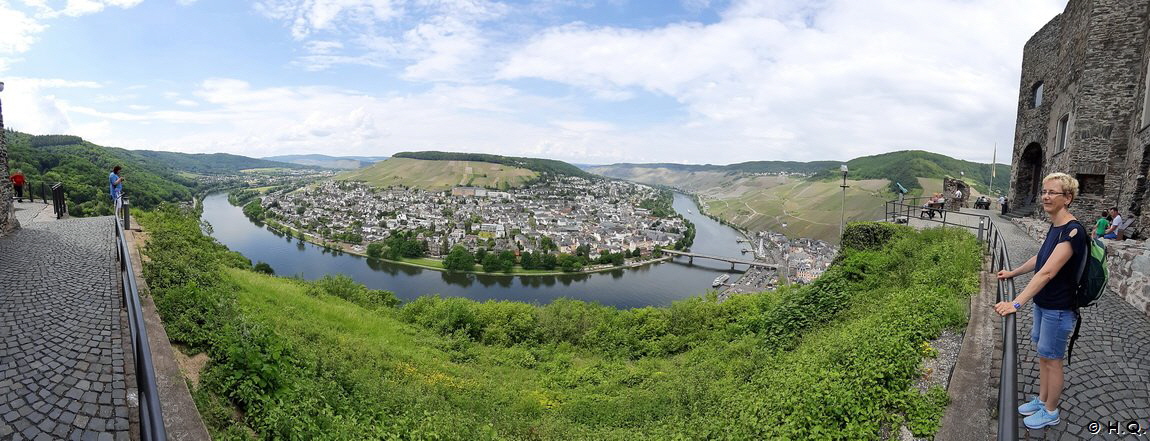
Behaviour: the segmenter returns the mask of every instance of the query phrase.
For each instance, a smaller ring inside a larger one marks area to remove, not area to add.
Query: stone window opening
[[[1068,138],[1069,112],[1061,117],[1058,123],[1056,145],[1055,154],[1060,153],[1065,150]]]
[[[1105,183],[1105,175],[1099,174],[1077,174],[1076,178],[1080,184],[1079,195],[1093,195],[1100,196],[1104,195]]]
[[[1031,100],[1031,108],[1037,108],[1041,106],[1043,101],[1044,82],[1039,81],[1032,87]]]

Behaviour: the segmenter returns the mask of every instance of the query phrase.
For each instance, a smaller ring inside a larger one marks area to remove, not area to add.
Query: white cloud
[[[44,30],[46,26],[38,22],[23,12],[11,8],[6,1],[0,0],[0,55],[20,53],[27,51],[35,41],[35,36]],[[0,60],[0,71],[4,70],[5,61],[3,56]]]
[[[59,9],[53,8],[47,1],[41,0],[24,0],[25,4],[37,10],[37,17],[46,19],[57,18],[61,16],[77,17],[101,12],[108,7],[117,7],[122,9],[126,9],[134,7],[140,4],[144,0],[67,0],[63,8]]]
[[[438,149],[549,157],[580,162],[659,161],[724,163],[768,159],[843,159],[904,148],[922,148],[966,159],[989,160],[989,145],[1011,143],[1023,43],[1062,7],[1066,0],[925,0],[917,1],[792,0],[679,1],[688,12],[724,5],[711,23],[682,20],[640,27],[576,22],[554,14],[580,8],[586,18],[594,8],[583,0],[551,0],[520,5],[481,0],[262,0],[255,7],[262,15],[283,24],[285,39],[299,47],[293,67],[330,73],[295,72],[281,77],[211,78],[183,89],[169,81],[132,80],[157,89],[134,100],[128,90],[101,90],[103,98],[79,100],[66,89],[43,84],[23,103],[36,110],[20,111],[21,124],[88,131],[78,134],[109,145],[205,152],[221,151],[256,156],[279,153],[386,154],[401,150]],[[0,43],[27,52],[46,16],[32,13],[20,32],[0,26]],[[75,11],[136,4],[139,0],[103,1],[68,2]],[[337,71],[347,63],[376,69],[379,83],[357,82],[364,69]],[[44,2],[25,1],[38,11]],[[0,53],[0,72],[9,58]]]
[[[705,136],[731,144],[731,160],[844,158],[903,148],[925,148],[960,157],[970,157],[969,148],[985,149],[993,142],[1010,143],[1022,43],[1066,3],[1058,0],[1018,2],[930,0],[910,3],[894,0],[862,2],[844,0],[802,4],[779,1],[741,1],[723,13],[722,21],[712,24],[678,23],[654,29],[640,30],[572,24],[549,29],[532,39],[510,57],[499,72],[500,79],[536,78],[577,86],[599,96],[638,91],[669,97],[685,105],[693,117],[685,129],[670,128],[682,134],[676,144],[702,144]]]
[[[102,87],[99,83],[84,81],[74,81],[58,79],[34,79],[17,77],[6,79],[3,95],[5,124],[7,128],[37,134],[59,134],[70,133],[74,128],[68,110],[68,101],[56,94],[67,91],[60,89],[79,88],[89,89]]]

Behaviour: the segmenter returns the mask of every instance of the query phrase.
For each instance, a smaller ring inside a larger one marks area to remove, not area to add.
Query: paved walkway
[[[1124,428],[1127,422],[1137,421],[1143,434],[1141,438],[1150,437],[1150,319],[1112,292],[1103,296],[1096,305],[1084,310],[1080,338],[1076,343],[1070,365],[1065,370],[1065,386],[1060,407],[1062,421],[1059,425],[1041,430],[1027,430],[1019,418],[1019,434],[1021,439],[1066,440],[1089,439],[1135,439]],[[1020,400],[1027,400],[1038,391],[1037,353],[1030,336],[1033,320],[1032,304],[1024,307],[1018,318],[1019,382]],[[1012,267],[1017,267],[1037,253],[1040,244],[1007,219],[992,215],[993,222],[1000,230],[1008,246]],[[1031,274],[1016,277],[1016,290],[1021,291],[1030,280]],[[964,216],[950,216],[948,220],[977,225],[977,219]],[[994,355],[994,385],[997,381],[1001,353],[1001,346]],[[1108,424],[1121,426],[1121,433],[1105,433]],[[1099,423],[1103,433],[1092,433],[1092,423]],[[927,222],[911,219],[911,226],[927,226]],[[963,209],[967,213],[988,214],[985,210]]]
[[[43,440],[66,439],[93,440],[129,440],[129,410],[126,397],[124,342],[112,221],[110,217],[76,219],[42,222],[45,208],[51,220],[51,205],[31,203],[17,203],[17,214],[23,228],[0,240],[0,440]]]

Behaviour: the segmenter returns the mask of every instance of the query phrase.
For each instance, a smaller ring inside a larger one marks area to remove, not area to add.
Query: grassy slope
[[[839,226],[843,211],[842,190],[836,182],[814,182],[782,177],[760,177],[730,186],[713,188],[702,192],[708,212],[750,231],[768,230],[780,232],[793,237],[808,237],[837,242]],[[874,220],[882,217],[883,202],[893,197],[884,191],[889,182],[883,180],[848,181],[845,205],[846,221],[863,220]],[[774,185],[762,182],[766,180],[774,181]]]
[[[791,351],[776,354],[752,333],[731,341],[721,338],[674,356],[629,360],[609,359],[569,345],[506,347],[459,342],[430,330],[399,321],[395,309],[370,311],[334,297],[309,295],[301,283],[234,269],[226,270],[226,277],[237,285],[238,307],[256,321],[268,324],[310,363],[320,363],[340,384],[356,412],[378,415],[350,426],[364,429],[350,436],[369,436],[373,431],[362,423],[397,424],[413,439],[423,438],[411,428],[448,435],[443,439],[768,439],[802,436],[823,439],[871,439],[883,423],[899,424],[890,407],[918,395],[901,395],[915,374],[923,342],[943,328],[963,325],[967,293],[976,288],[977,246],[968,236],[961,244],[935,233],[921,242],[907,242],[899,249],[857,256],[850,264],[863,269],[885,259],[892,273],[867,277],[833,321],[810,330]],[[712,308],[753,309],[758,305],[769,312],[781,299],[752,300],[756,297],[788,294],[741,295]],[[277,412],[315,412],[305,398],[285,394]],[[904,265],[897,260],[918,254],[915,258],[961,258],[944,267]],[[918,424],[938,424],[936,409]],[[942,270],[948,283],[937,283]],[[333,409],[337,415],[350,410]]]
[[[630,168],[598,167],[589,171],[638,182],[671,186],[698,194],[703,200],[706,211],[749,231],[769,230],[783,233],[793,237],[808,237],[837,242],[843,203],[839,181],[810,181],[799,178],[780,176],[759,176],[737,173],[708,171],[686,172],[663,168],[634,167]],[[890,186],[888,180],[874,179],[859,181],[849,179],[846,203],[846,221],[875,220],[882,217],[883,203],[895,197],[885,190]]]
[[[495,188],[516,188],[537,177],[538,173],[530,170],[492,163],[468,161],[438,161],[401,158],[391,158],[371,166],[338,175],[336,179],[362,181],[378,187],[404,186],[432,191],[442,191],[457,186],[471,186]]]

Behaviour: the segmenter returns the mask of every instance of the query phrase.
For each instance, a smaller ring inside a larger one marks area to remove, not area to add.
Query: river
[[[255,224],[244,216],[241,209],[228,203],[225,193],[209,195],[203,202],[203,217],[212,227],[212,236],[233,251],[238,251],[254,262],[268,262],[279,276],[302,276],[309,280],[321,278],[326,274],[344,274],[370,288],[389,290],[405,301],[424,295],[461,296],[476,300],[511,300],[542,304],[565,297],[625,308],[649,306],[668,306],[672,301],[705,293],[719,274],[730,273],[732,281],[748,268],[739,264],[733,272],[729,263],[697,258],[692,265],[683,257],[667,262],[600,273],[551,276],[495,276],[468,274],[454,274],[368,259],[358,256],[332,252],[318,246],[281,236]],[[743,236],[733,229],[699,214],[699,209],[690,197],[675,193],[673,208],[696,225],[696,236],[692,250],[699,253],[729,257],[743,258],[740,249],[748,246],[735,241]]]

